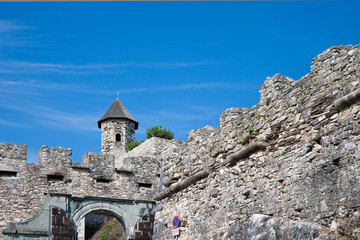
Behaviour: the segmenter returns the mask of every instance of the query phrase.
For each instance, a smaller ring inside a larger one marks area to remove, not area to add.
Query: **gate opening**
[[[109,212],[99,211],[101,212],[92,212],[88,214],[81,220],[78,226],[78,240],[110,240],[114,239],[119,240],[127,240],[126,232],[123,226],[120,221]]]

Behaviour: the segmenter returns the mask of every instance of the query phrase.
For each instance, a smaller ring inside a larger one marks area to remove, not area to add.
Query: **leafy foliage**
[[[265,100],[265,105],[268,106],[270,104],[271,100],[272,99],[268,98]]]
[[[251,124],[248,129],[249,134],[251,134],[254,130],[254,126],[255,125]]]
[[[174,134],[170,129],[162,128],[162,126],[157,125],[151,128],[148,128],[146,131],[146,135],[149,140],[152,137],[158,137],[171,140],[172,139],[174,138]]]
[[[152,137],[158,137],[171,140],[172,139],[174,138],[174,134],[170,129],[162,128],[162,126],[157,125],[155,126],[147,129],[146,132],[147,139],[149,139]],[[138,146],[144,142],[144,140],[136,141],[136,140],[126,145],[127,152],[128,151],[130,151]]]
[[[138,146],[142,143],[144,142],[144,140],[136,141],[136,140],[126,145],[127,152],[128,151],[130,151]]]

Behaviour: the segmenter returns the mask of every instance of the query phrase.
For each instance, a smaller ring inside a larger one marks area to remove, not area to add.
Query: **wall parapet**
[[[9,161],[23,163],[26,161],[27,157],[27,145],[25,144],[18,144],[2,143],[4,144],[0,144],[0,161]]]

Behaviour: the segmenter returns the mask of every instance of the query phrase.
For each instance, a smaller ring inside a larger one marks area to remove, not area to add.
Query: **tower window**
[[[117,133],[115,136],[115,138],[116,142],[120,142],[121,141],[121,137],[120,133]]]

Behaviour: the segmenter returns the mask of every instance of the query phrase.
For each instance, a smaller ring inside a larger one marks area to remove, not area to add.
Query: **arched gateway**
[[[128,239],[135,239],[137,225],[145,216],[152,215],[155,202],[149,201],[105,198],[93,197],[77,198],[69,195],[53,194],[45,196],[43,208],[37,216],[24,223],[10,223],[3,233],[6,240],[15,239],[23,240],[28,239],[37,239],[41,240],[50,239],[64,239],[69,240],[78,238],[77,233],[77,227],[82,219],[88,214],[94,212],[108,212],[115,216],[121,223],[126,231],[126,235]]]

